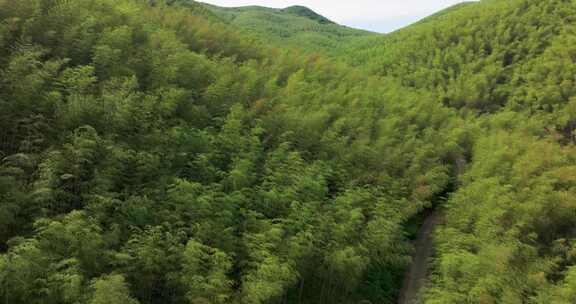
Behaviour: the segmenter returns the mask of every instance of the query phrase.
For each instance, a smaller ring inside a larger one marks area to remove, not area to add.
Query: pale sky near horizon
[[[278,8],[283,8],[294,5],[302,5],[310,8],[319,14],[324,16],[340,24],[372,31],[386,33],[408,25],[418,20],[457,3],[466,2],[463,0],[351,0],[240,0],[200,0],[200,1],[220,6],[229,7],[234,7],[250,5],[257,5]]]

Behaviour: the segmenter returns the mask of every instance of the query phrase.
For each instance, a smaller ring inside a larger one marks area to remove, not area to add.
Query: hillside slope
[[[486,0],[479,3],[467,4],[381,38],[371,39],[369,44],[354,46],[346,51],[355,55],[347,57],[350,64],[363,68],[367,72],[397,79],[405,86],[435,94],[438,102],[458,110],[473,138],[467,148],[468,168],[459,178],[459,189],[446,205],[447,213],[446,225],[437,232],[438,258],[435,262],[436,270],[425,298],[425,303],[571,303],[575,301],[574,277],[574,246],[576,218],[575,150],[576,110],[576,1],[547,1],[521,0],[508,1]]]
[[[454,111],[437,103],[431,95],[404,88],[395,80],[371,76],[320,55],[260,44],[229,24],[197,8],[183,7],[167,1],[110,0],[0,0],[0,245],[0,300],[12,304],[54,304],[279,303],[347,303],[365,301],[394,304],[400,288],[399,283],[409,260],[410,246],[405,223],[429,204],[432,197],[450,183],[452,160],[460,156],[459,144],[466,136],[456,128],[462,123]]]
[[[261,304],[292,303],[396,303],[413,248],[414,225],[428,209],[441,208],[447,216],[435,234],[436,257],[421,301],[432,304],[491,303],[573,303],[576,299],[576,63],[576,2],[572,0],[489,0],[457,6],[385,37],[343,28],[302,6],[281,10],[252,7],[241,9],[212,8],[193,2],[128,0],[0,0],[0,301],[12,304],[166,304],[170,303]],[[414,265],[421,265],[432,250],[427,238],[421,238],[425,250]],[[420,266],[412,272],[421,277],[425,271]],[[442,196],[456,188],[446,201]]]
[[[294,6],[283,9],[277,9],[254,6],[231,8],[219,7],[207,4],[202,4],[213,13],[234,26],[266,42],[278,47],[292,47],[307,51],[316,51],[329,52],[339,47],[342,43],[366,36],[377,34],[362,30],[354,29],[337,24],[330,20],[303,6]]]

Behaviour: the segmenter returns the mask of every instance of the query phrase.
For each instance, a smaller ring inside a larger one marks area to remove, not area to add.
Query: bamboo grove
[[[413,247],[414,228],[425,209],[437,208],[447,215],[436,234],[433,272],[421,297],[425,303],[573,303],[576,299],[576,134],[576,2],[572,0],[488,0],[456,6],[394,33],[382,35],[342,28],[301,7],[272,13],[307,26],[295,25],[288,46],[278,37],[276,17],[235,25],[222,10],[187,1],[105,0],[0,0],[0,303],[13,304],[150,304],[191,303],[195,304],[395,303]]]

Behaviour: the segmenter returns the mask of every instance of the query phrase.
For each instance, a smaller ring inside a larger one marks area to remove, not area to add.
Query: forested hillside
[[[74,304],[258,303],[396,303],[403,275],[410,261],[414,231],[426,209],[436,208],[447,215],[438,231],[433,272],[421,298],[426,303],[573,303],[576,299],[576,60],[576,0],[485,0],[454,7],[392,34],[381,36],[343,28],[301,6],[280,11],[262,8],[216,9],[188,1],[106,0],[0,0],[0,304]],[[310,38],[301,25],[320,29]]]
[[[576,283],[574,275],[576,207],[574,177],[576,129],[574,111],[576,103],[576,1],[490,1],[486,0],[479,3],[468,4],[372,42],[374,46],[356,49],[349,62],[376,74],[396,78],[405,86],[435,93],[438,102],[458,110],[461,117],[474,126],[472,148],[467,150],[469,168],[459,179],[459,188],[446,205],[446,224],[438,232],[436,270],[425,297],[426,303],[571,303],[576,302]]]
[[[395,80],[369,76],[327,59],[266,47],[245,38],[223,23],[212,21],[186,8],[134,0],[22,1],[0,1],[1,35],[1,146],[0,297],[6,303],[316,303],[352,302],[364,299],[393,303],[410,250],[405,222],[430,203],[428,199],[448,185],[452,172],[449,164],[460,155],[459,143],[467,140],[455,112],[438,104],[432,96],[404,89]]]
[[[300,6],[294,6],[283,9],[278,9],[255,6],[232,8],[227,8],[186,0],[178,0],[187,5],[192,5],[205,8],[225,22],[241,30],[244,36],[251,35],[276,47],[283,48],[287,47],[309,52],[333,53],[345,44],[352,43],[362,38],[381,35],[366,31],[351,28],[337,24],[306,7]]]

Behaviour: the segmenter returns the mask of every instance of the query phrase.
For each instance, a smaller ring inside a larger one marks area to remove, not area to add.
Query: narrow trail
[[[414,304],[418,303],[419,292],[424,285],[428,274],[429,263],[429,259],[433,254],[434,250],[433,243],[433,233],[436,227],[441,221],[442,217],[440,211],[434,211],[429,215],[427,216],[418,234],[415,244],[415,251],[412,257],[412,263],[405,276],[402,289],[400,293],[398,304]]]

